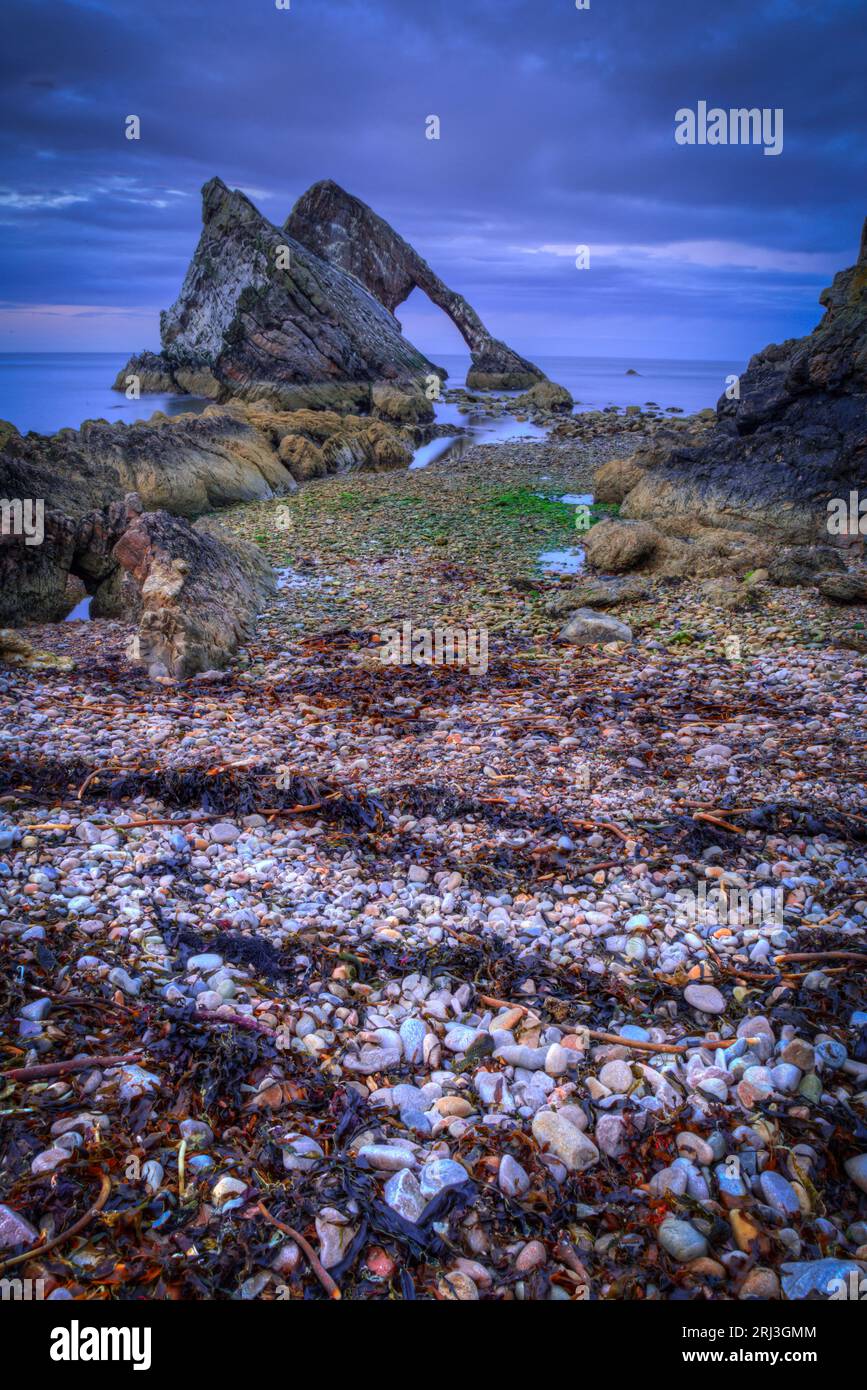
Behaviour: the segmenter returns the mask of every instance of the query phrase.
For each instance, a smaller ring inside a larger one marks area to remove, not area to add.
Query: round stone
[[[708,1248],[706,1238],[688,1222],[677,1218],[668,1218],[659,1226],[658,1237],[659,1242],[669,1255],[680,1263],[685,1263],[693,1259],[701,1258],[707,1254]]]
[[[599,1081],[611,1091],[618,1093],[624,1093],[628,1091],[633,1082],[633,1077],[629,1064],[622,1060],[615,1060],[604,1064],[599,1073]]]
[[[771,1171],[762,1172],[759,1180],[762,1193],[767,1204],[782,1214],[789,1215],[797,1215],[800,1211],[800,1204],[794,1186],[778,1173]]]
[[[713,985],[691,984],[684,989],[684,998],[691,1007],[708,1014],[715,1015],[724,1012],[726,1006],[724,997]]]
[[[460,1164],[450,1159],[441,1159],[427,1163],[421,1169],[419,1174],[421,1193],[429,1198],[435,1196],[446,1187],[460,1184],[466,1181],[468,1176],[466,1169]]]
[[[847,1174],[853,1183],[863,1191],[867,1193],[867,1154],[861,1154],[848,1159],[844,1165]]]

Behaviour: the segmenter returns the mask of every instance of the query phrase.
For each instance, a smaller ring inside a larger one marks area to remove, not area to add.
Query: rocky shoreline
[[[221,533],[256,543],[292,581],[265,601],[253,634],[218,678],[153,682],[125,658],[130,624],[114,621],[24,628],[20,635],[74,669],[8,667],[0,677],[0,864],[11,1114],[1,1259],[36,1249],[12,1271],[44,1279],[50,1297],[90,1297],[121,1262],[126,1293],[187,1298],[412,1297],[442,1299],[805,1298],[867,1271],[864,1146],[858,1139],[867,1069],[864,655],[844,644],[853,616],[813,591],[759,584],[748,607],[732,610],[692,581],[648,575],[613,610],[632,625],[633,642],[589,647],[555,642],[576,581],[539,575],[536,552],[575,535],[570,509],[534,495],[584,492],[624,437],[570,440],[477,447],[425,469],[321,478],[278,500],[245,502],[211,521]],[[382,623],[399,616],[489,627],[489,669],[382,666],[373,643]],[[770,891],[778,912],[766,919],[730,914],[732,895]],[[95,1202],[103,1173],[110,1193],[83,1232],[39,1255]],[[718,898],[715,918],[683,916],[700,885]],[[732,631],[742,636],[739,660],[724,655]]]
[[[279,230],[217,181],[205,187],[205,231],[178,304],[164,320],[164,355],[130,364],[149,380],[221,397],[200,415],[26,436],[1,428],[0,493],[46,500],[44,543],[0,536],[0,915],[4,1121],[0,1275],[42,1280],[47,1298],[605,1300],[837,1298],[867,1276],[865,686],[867,577],[859,528],[831,536],[826,505],[863,485],[865,258],[836,279],[814,336],[759,355],[741,379],[740,404],[679,421],[657,407],[574,415],[570,395],[504,346],[385,223],[334,185],[316,185]],[[544,439],[463,446],[414,471],[411,449],[436,429],[419,362],[392,312],[418,284],[458,320],[475,355],[469,387],[444,389],[462,416],[513,414],[544,428]],[[288,327],[264,380],[262,352],[301,295],[353,380],[303,380]],[[484,663],[382,660],[387,631],[483,635]],[[278,281],[261,264],[289,236],[292,273]],[[87,591],[97,622],[60,622]],[[361,258],[351,230],[362,224],[382,255]],[[232,316],[218,321],[213,299],[232,282]],[[216,230],[228,245],[217,271],[208,266]]]

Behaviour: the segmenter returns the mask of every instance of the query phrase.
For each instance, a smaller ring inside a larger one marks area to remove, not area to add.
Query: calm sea
[[[156,409],[172,414],[201,409],[209,402],[188,397],[150,395],[133,402],[111,390],[111,384],[128,359],[126,354],[100,353],[14,354],[0,354],[0,420],[8,420],[23,432],[51,433],[63,427],[78,428],[85,419],[103,418],[112,421],[131,421],[148,418]],[[655,403],[662,408],[676,406],[689,413],[715,404],[725,388],[725,377],[742,369],[744,364],[731,362],[534,356],[534,360],[551,379],[566,386],[576,399],[578,410]],[[469,356],[431,355],[449,371],[449,385],[462,384],[470,364]],[[638,375],[626,375],[631,367]]]

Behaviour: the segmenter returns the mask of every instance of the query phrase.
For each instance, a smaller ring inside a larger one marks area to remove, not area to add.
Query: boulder
[[[300,483],[313,478],[327,476],[328,467],[321,450],[312,441],[300,434],[287,434],[281,439],[278,449],[280,460],[289,470],[295,480]]]
[[[606,519],[593,525],[585,534],[583,540],[587,561],[595,568],[605,572],[617,573],[635,569],[652,555],[659,542],[659,534],[653,527],[643,522]]]
[[[770,582],[779,587],[813,586],[818,575],[827,571],[845,571],[845,564],[841,552],[829,545],[819,546],[782,547],[769,559],[768,572]]]
[[[867,604],[867,580],[863,575],[835,573],[821,575],[818,580],[816,586],[821,595],[832,602],[842,604]]]
[[[739,581],[732,576],[727,577],[706,579],[700,582],[701,600],[721,611],[734,612],[756,611],[761,607],[762,591],[761,586],[749,585]]]
[[[549,597],[544,604],[545,611],[551,616],[561,617],[580,608],[606,609],[628,601],[638,601],[647,596],[649,586],[635,575],[630,577],[607,580],[589,581],[568,589],[562,590]]]
[[[514,401],[514,409],[518,411],[550,413],[566,413],[571,411],[574,404],[573,398],[566,388],[547,380],[537,383]]]
[[[580,609],[572,615],[569,621],[558,634],[558,640],[580,645],[606,644],[612,642],[631,642],[633,635],[630,627],[609,615],[603,615],[590,609]]]
[[[215,533],[208,519],[194,526],[164,511],[132,516],[112,551],[115,560],[131,575],[141,593],[142,610],[138,631],[131,643],[130,657],[147,666],[151,676],[167,675],[179,679],[223,667],[242,641],[248,637],[254,617],[274,587],[273,571],[265,556],[254,546]]]
[[[600,503],[613,504],[620,504],[644,476],[644,472],[636,463],[632,457],[624,460],[610,460],[603,464],[595,471],[593,483],[595,500]]]

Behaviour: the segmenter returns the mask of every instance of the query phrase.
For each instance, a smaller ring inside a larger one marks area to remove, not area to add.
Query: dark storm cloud
[[[153,312],[147,339],[156,345],[157,310],[174,299],[199,230],[199,186],[214,173],[246,191],[269,217],[280,222],[305,186],[331,176],[380,210],[504,335],[537,352],[549,338],[587,352],[605,319],[630,352],[638,340],[662,354],[748,352],[769,339],[805,331],[817,318],[816,295],[833,268],[851,261],[865,211],[863,88],[865,48],[859,0],[750,0],[712,6],[661,0],[593,0],[586,12],[566,0],[295,0],[280,12],[272,0],[111,0],[7,0],[0,72],[0,299],[9,304],[65,304]],[[774,159],[757,148],[677,147],[673,113],[702,99],[711,105],[784,108],[784,151]],[[403,315],[408,328],[433,325],[414,300]],[[443,124],[439,142],[424,139],[424,117],[435,112]],[[103,347],[98,316],[82,334],[81,346]],[[591,246],[591,270],[574,269],[575,244]],[[128,114],[142,118],[142,140],[123,138]]]

